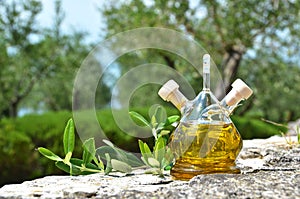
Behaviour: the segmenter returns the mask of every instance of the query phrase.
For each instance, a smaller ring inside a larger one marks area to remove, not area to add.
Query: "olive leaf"
[[[151,118],[151,123],[152,129],[154,129],[155,130],[158,124],[157,120],[154,114]]]
[[[72,156],[72,152],[68,152],[65,157],[63,161],[65,164],[69,165],[70,163],[70,161]]]
[[[114,147],[114,144],[108,140],[104,139],[102,141],[109,146]]]
[[[83,155],[83,164],[86,165],[86,164],[91,162],[94,158],[96,153],[95,144],[94,138],[91,138],[87,140],[83,143],[83,150],[84,148]]]
[[[107,163],[106,161],[105,175],[106,174],[107,174],[111,172],[112,170],[111,159],[109,154],[107,153],[105,153]]]
[[[137,120],[146,126],[150,128],[155,138],[155,144],[152,152],[147,144],[139,140],[139,147],[142,154],[141,160],[134,155],[123,150],[117,147],[111,142],[107,140],[102,141],[108,146],[102,146],[96,149],[95,148],[95,142],[93,138],[91,138],[85,141],[82,146],[83,150],[82,160],[80,159],[72,158],[75,142],[75,129],[73,120],[69,119],[64,131],[63,138],[63,143],[65,158],[63,159],[58,156],[51,151],[43,147],[39,147],[38,150],[42,155],[51,160],[56,161],[55,165],[62,170],[71,174],[72,175],[84,175],[92,173],[103,172],[106,174],[110,173],[113,169],[122,172],[129,173],[132,171],[132,167],[138,167],[145,164],[151,167],[152,173],[158,174],[163,177],[163,170],[170,170],[172,166],[172,162],[174,157],[170,149],[166,146],[168,135],[174,127],[170,125],[179,120],[179,116],[171,116],[166,119],[165,112],[159,105],[155,110],[150,122],[145,119],[142,115],[133,111],[130,112],[131,117]],[[101,159],[106,160],[106,165],[105,167]]]
[[[64,132],[63,141],[64,151],[66,155],[71,152],[72,153],[74,149],[75,140],[74,125],[72,118],[71,120],[70,118],[65,128]]]
[[[100,156],[98,155],[93,158],[93,159],[96,164],[97,165],[99,169],[104,170],[104,165],[102,161]]]
[[[154,151],[154,157],[159,161],[157,162],[162,162],[163,157],[164,159],[165,153],[165,144],[164,139],[163,137],[159,137],[156,143],[155,142]]]
[[[109,146],[102,146],[98,148],[97,147],[96,153],[99,157],[106,160],[105,152],[106,153],[110,154],[111,159],[116,159],[126,163],[131,166],[133,167],[137,167],[145,165],[136,157],[136,156],[131,153],[129,153],[113,145],[111,142],[107,143],[107,140],[102,140],[107,144],[109,144]]]
[[[56,164],[55,165],[60,169],[66,172],[71,174],[72,175],[85,175],[94,173],[99,172],[101,172],[98,167],[93,164],[89,163],[88,163],[83,167],[82,168],[83,162],[83,160],[75,158],[71,158],[70,160],[70,164],[68,165],[63,162],[56,162]]]
[[[169,136],[168,135],[172,130],[175,126],[170,126],[180,118],[180,117],[176,115],[166,118],[163,111],[162,107],[158,106],[155,110],[153,115],[150,116],[151,120],[150,124],[152,124],[150,128],[155,139],[155,144],[152,152],[148,145],[140,140],[139,141],[139,147],[142,154],[141,158],[144,163],[153,169],[148,170],[153,172],[152,173],[158,174],[163,177],[163,170],[170,170],[172,166],[174,158],[173,154],[170,149],[166,145]]]
[[[74,165],[72,164],[68,165],[63,162],[57,162],[55,163],[56,167],[57,167],[67,173],[70,173],[72,175],[78,175],[82,174],[82,173],[79,168],[74,167]]]
[[[131,173],[132,171],[132,167],[126,163],[115,159],[111,159],[111,162],[112,168],[118,171],[125,173]]]
[[[163,130],[160,132],[160,136],[168,135],[171,131],[167,130]]]
[[[165,122],[166,118],[166,113],[162,107],[161,106],[157,106],[156,108],[153,116],[155,117],[156,121],[158,124],[163,123]]]
[[[63,161],[63,159],[59,157],[59,156],[55,154],[51,151],[48,149],[41,147],[39,147],[38,150],[42,155],[51,160],[58,161]]]
[[[158,168],[160,168],[160,162],[154,158],[150,157],[149,159],[148,157],[148,162],[150,166]]]
[[[177,121],[179,120],[180,116],[176,115],[172,115],[174,116],[169,116],[165,122],[165,126],[167,126],[171,125]]]
[[[129,113],[131,117],[135,118],[143,124],[151,128],[151,124],[141,115],[138,113],[134,111],[130,111]]]

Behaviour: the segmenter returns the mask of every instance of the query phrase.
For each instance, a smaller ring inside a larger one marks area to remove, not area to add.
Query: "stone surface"
[[[144,170],[136,170],[134,174],[126,176],[118,173],[108,176],[100,174],[96,174],[85,176],[49,176],[20,184],[10,185],[6,185],[0,189],[0,198],[300,198],[300,147],[296,143],[296,137],[290,137],[291,144],[287,144],[286,140],[281,137],[273,137],[265,140],[248,140],[244,141],[244,147],[237,161],[237,165],[241,168],[243,174],[222,174],[200,175],[195,177],[189,181],[173,181],[169,175],[162,178],[148,174],[144,174]]]

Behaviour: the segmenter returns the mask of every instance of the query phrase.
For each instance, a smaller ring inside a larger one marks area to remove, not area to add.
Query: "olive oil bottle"
[[[236,80],[232,85],[233,88],[220,103],[210,90],[210,56],[207,54],[203,56],[203,89],[194,100],[190,101],[180,92],[178,84],[173,80],[168,81],[160,90],[158,94],[166,101],[171,101],[181,112],[182,116],[179,124],[171,136],[169,145],[176,159],[171,174],[174,179],[187,180],[199,174],[224,173],[240,173],[240,169],[235,166],[235,161],[242,148],[242,140],[238,131],[232,122],[229,116],[234,109],[242,99],[248,99],[252,94],[252,90],[240,79]]]
[[[240,173],[240,171],[235,165],[235,160],[242,148],[242,141],[240,136],[234,125],[230,123],[200,124],[180,123],[176,130],[172,135],[170,143],[171,150],[172,150],[177,161],[171,171],[171,175],[176,179],[187,180],[199,174],[222,173]]]

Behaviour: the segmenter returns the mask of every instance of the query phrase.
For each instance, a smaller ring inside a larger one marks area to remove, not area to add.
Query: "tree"
[[[13,1],[9,4],[1,1],[0,15],[1,33],[1,37],[3,40],[1,41],[3,54],[0,56],[3,64],[1,67],[1,94],[2,92],[1,113],[4,115],[8,115],[14,117],[16,116],[19,103],[29,94],[35,84],[46,72],[47,68],[40,64],[35,60],[30,58],[35,54],[39,52],[38,45],[33,45],[29,38],[39,33],[38,29],[35,25],[35,18],[42,8],[41,3],[32,0],[20,3]]]
[[[71,110],[72,106],[72,96],[73,82],[76,72],[84,58],[88,53],[90,46],[83,42],[86,34],[82,32],[76,31],[70,34],[66,34],[61,31],[61,24],[64,19],[64,13],[61,7],[61,0],[56,0],[54,23],[53,27],[47,29],[39,27],[36,22],[36,18],[42,9],[42,5],[39,1],[33,0],[26,1],[18,0],[14,0],[9,2],[0,1],[0,40],[1,47],[0,58],[1,69],[0,72],[0,112],[1,116],[10,117],[16,117],[20,108],[40,109],[49,110],[58,110],[67,109]]]
[[[286,60],[286,58],[280,57],[277,53],[272,50],[261,49],[255,58],[246,57],[244,62],[242,64],[239,72],[239,76],[248,82],[251,82],[251,87],[255,88],[255,94],[254,99],[248,101],[239,111],[243,112],[252,107],[252,114],[257,116],[264,117],[272,121],[287,122],[291,120],[295,120],[299,118],[300,107],[297,105],[300,100],[300,68],[296,60]],[[260,67],[248,67],[257,65]]]
[[[273,49],[274,57],[276,63],[288,63],[290,58],[287,53],[297,53],[297,48],[300,42],[299,31],[300,33],[299,18],[300,2],[296,1],[287,1],[259,0],[247,1],[241,0],[233,1],[205,0],[193,1],[159,0],[146,1],[140,0],[133,0],[120,3],[112,2],[107,4],[101,11],[106,18],[108,36],[116,33],[135,28],[149,26],[155,26],[171,28],[189,34],[210,52],[214,60],[222,72],[225,90],[229,91],[231,82],[236,78],[241,66],[247,67],[249,71],[260,66],[258,55],[262,51]],[[253,55],[258,64],[255,66],[247,66],[243,63],[248,59],[249,55]],[[166,63],[179,69],[181,67],[173,63],[176,61],[171,58]],[[220,99],[222,96],[221,87],[217,90],[216,94]],[[263,74],[259,74],[255,81],[257,81]],[[267,63],[271,58],[265,57]],[[268,67],[276,68],[276,64]],[[253,79],[249,83],[254,85]],[[285,56],[285,59],[278,59]],[[164,53],[162,57],[167,56]]]
[[[148,1],[138,0],[132,0],[121,4],[115,3],[109,4],[103,11],[107,21],[108,35],[134,28],[149,26],[160,26],[172,28],[190,34],[213,54],[214,59],[223,71],[223,77],[226,90],[228,90],[232,81],[236,78],[236,74],[243,56],[247,51],[253,48],[258,39],[264,40],[275,37],[278,42],[285,43],[287,39],[278,37],[278,31],[293,28],[291,32],[291,36],[297,36],[297,24],[299,20],[298,16],[300,3],[295,1],[271,1],[267,0],[263,1],[258,0],[254,1],[246,1],[242,0],[236,1],[229,1],[207,0],[198,1],[196,5],[191,5],[191,1],[159,0]]]
[[[64,34],[61,29],[62,22],[64,22],[65,14],[61,7],[61,1],[57,0],[55,3],[55,14],[53,27],[43,30],[40,51],[46,53],[42,57],[47,57],[52,58],[46,63],[51,69],[46,78],[37,85],[35,87],[31,93],[29,100],[25,100],[26,106],[33,107],[35,103],[37,105],[36,109],[44,108],[43,109],[56,111],[59,110],[71,110],[72,106],[72,95],[73,81],[76,71],[87,54],[89,46],[83,42],[86,33],[77,31],[70,34]],[[38,103],[42,101],[42,104]]]

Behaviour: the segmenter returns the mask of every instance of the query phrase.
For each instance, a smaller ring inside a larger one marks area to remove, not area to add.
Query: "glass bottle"
[[[242,147],[242,141],[241,137],[229,116],[230,114],[242,99],[247,99],[253,92],[245,83],[238,79],[232,85],[233,88],[220,103],[210,90],[209,55],[204,55],[203,60],[203,89],[194,100],[190,101],[179,91],[179,87],[174,80],[170,80],[160,89],[159,94],[164,100],[172,102],[177,108],[181,110],[182,116],[179,124],[173,133],[171,137],[169,145],[175,156],[176,160],[174,166],[171,171],[171,174],[174,179],[187,180],[199,174],[220,173],[240,173],[240,170],[235,166],[235,161]]]

